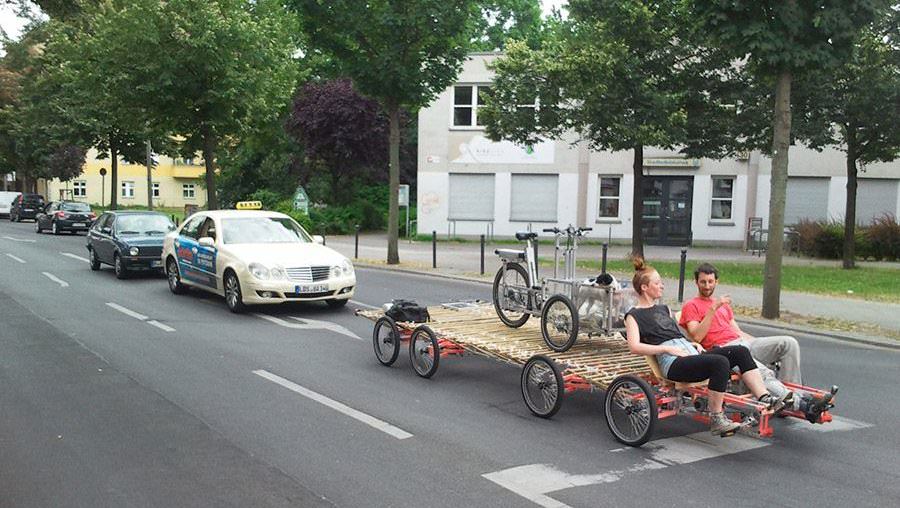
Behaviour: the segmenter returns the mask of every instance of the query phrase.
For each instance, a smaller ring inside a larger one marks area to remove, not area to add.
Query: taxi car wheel
[[[178,270],[177,263],[174,258],[169,258],[166,264],[166,269],[165,271],[167,278],[170,291],[175,294],[183,294],[187,291],[187,287],[181,282]]]
[[[225,276],[225,296],[226,304],[230,311],[234,313],[240,313],[245,310],[245,306],[242,300],[242,296],[240,283],[234,272],[228,271]]]
[[[326,300],[326,304],[327,304],[329,308],[339,308],[343,307],[348,303],[349,299],[328,299],[330,300]]]
[[[35,232],[38,234],[42,233],[42,228],[41,228],[39,220],[35,220]]]
[[[89,249],[90,266],[91,270],[96,271],[100,269],[101,263],[94,249]]]
[[[128,271],[123,262],[118,254],[114,254],[114,268],[117,279],[125,279],[128,275]]]
[[[56,222],[54,220],[51,225],[51,230],[54,235],[59,235],[60,233],[60,231]],[[36,221],[38,220],[36,219],[35,219]]]

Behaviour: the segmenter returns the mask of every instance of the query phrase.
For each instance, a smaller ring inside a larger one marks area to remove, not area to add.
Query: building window
[[[73,197],[79,197],[83,198],[86,197],[86,181],[73,181]]]
[[[121,184],[121,198],[134,198],[135,184],[131,181],[123,181]]]
[[[183,198],[187,199],[191,199],[195,198],[195,184],[183,184]]]
[[[152,197],[155,198],[159,198],[160,196],[160,184],[157,182],[153,182],[152,185]]]
[[[599,203],[598,218],[619,218],[619,212],[620,188],[621,177],[609,177],[601,176],[599,182],[600,189],[599,198]]]
[[[491,92],[491,86],[469,85],[454,86],[454,99],[453,126],[466,127],[483,126],[478,120],[478,109],[484,105],[485,101],[485,97],[489,96]]]
[[[734,178],[730,177],[713,177],[712,182],[713,186],[711,208],[711,219],[716,220],[728,220],[732,219],[732,207]]]

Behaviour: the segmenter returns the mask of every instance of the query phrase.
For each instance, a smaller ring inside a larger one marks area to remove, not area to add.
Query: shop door
[[[662,245],[685,246],[690,244],[692,235],[691,228],[693,181],[693,177],[675,176],[671,177],[653,176],[645,176],[643,180],[642,193],[643,205],[643,231],[644,243],[652,245]]]

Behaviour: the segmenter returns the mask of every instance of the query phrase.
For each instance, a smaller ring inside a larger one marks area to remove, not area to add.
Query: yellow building
[[[158,155],[158,165],[152,169],[153,207],[182,208],[186,205],[196,205],[202,209],[206,204],[206,189],[201,185],[205,174],[203,159],[174,159]],[[110,159],[96,159],[97,152],[92,148],[88,153],[85,165],[81,175],[65,182],[55,179],[39,184],[39,192],[43,193],[48,201],[67,199],[105,206],[110,205],[111,191]],[[116,188],[117,202],[120,208],[135,205],[146,206],[148,198],[147,189],[147,173],[146,166],[126,163],[120,160],[118,166],[118,172]],[[101,168],[105,169],[105,176],[101,176]]]

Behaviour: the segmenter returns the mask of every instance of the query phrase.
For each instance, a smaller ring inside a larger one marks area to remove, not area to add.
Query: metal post
[[[602,247],[602,256],[601,269],[601,273],[607,273],[607,263],[608,243],[603,242]]]
[[[359,242],[359,235],[360,225],[356,224],[358,225],[355,225],[355,251],[354,258],[358,260]]]
[[[686,258],[687,248],[682,248],[681,251],[680,261],[679,280],[678,301],[679,303],[683,302],[684,283],[685,275]]]
[[[146,159],[148,195],[148,209],[153,210],[152,182],[152,152],[151,143],[148,139],[146,142]]]
[[[436,269],[436,231],[433,230],[432,233],[432,267]]]
[[[484,276],[485,270],[485,236],[483,233],[480,237],[480,274]]]
[[[539,242],[536,237],[534,240],[534,248],[533,246],[534,254],[535,281],[530,281],[532,286],[536,286],[540,280],[538,273],[539,268],[539,263],[538,250]]]

